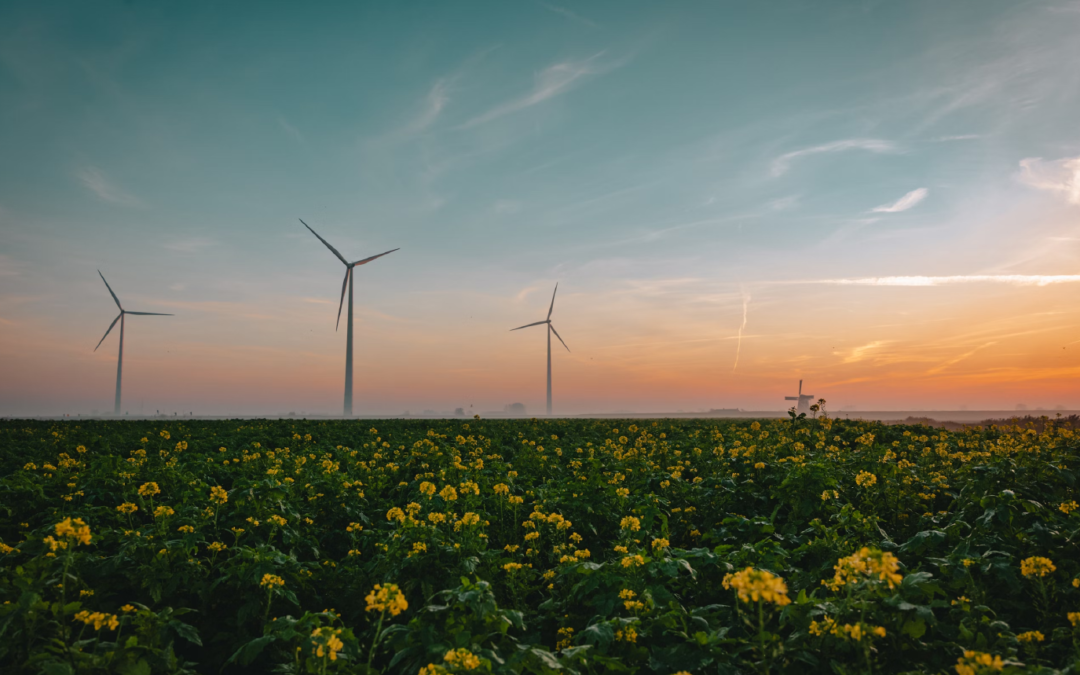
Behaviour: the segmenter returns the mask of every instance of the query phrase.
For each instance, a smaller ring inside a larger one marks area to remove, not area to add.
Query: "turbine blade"
[[[395,248],[395,249],[373,256],[360,260],[352,264],[353,267],[365,264],[378,258],[386,255],[395,251],[400,250],[399,248]]]
[[[548,323],[546,320],[529,324],[513,329],[512,328],[510,332],[533,326],[540,325]]]
[[[335,326],[335,331],[337,330],[340,324],[340,320],[346,288],[353,268],[349,267],[346,272],[343,282],[341,298],[339,302],[339,311],[337,317],[337,322]]]
[[[350,265],[341,254],[331,245],[301,219],[300,222],[310,231],[345,265]]]
[[[569,348],[559,335],[552,325],[549,322],[549,327],[550,329],[555,335],[567,350],[569,352],[570,352]]]
[[[116,295],[111,288],[99,270],[98,270],[101,277],[108,289],[119,309],[123,310],[123,309]]]
[[[138,315],[144,315],[165,316],[174,316],[173,314],[157,313],[144,312],[126,311],[125,314]]]
[[[547,317],[549,321],[553,310],[553,306],[555,298],[555,295],[557,292],[558,283],[557,282],[553,294]]]
[[[116,324],[120,319],[124,312],[121,312],[114,320],[110,325],[106,332],[99,342],[94,351],[98,350],[97,349],[111,331]]]

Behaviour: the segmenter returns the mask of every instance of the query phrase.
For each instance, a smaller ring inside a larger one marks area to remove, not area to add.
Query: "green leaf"
[[[926,622],[922,619],[913,619],[905,622],[902,627],[902,632],[916,640],[922,637],[926,631]]]

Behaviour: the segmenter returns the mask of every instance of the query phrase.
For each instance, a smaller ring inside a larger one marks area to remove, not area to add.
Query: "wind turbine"
[[[795,397],[788,396],[784,398],[787,401],[797,401],[796,408],[797,412],[809,412],[809,402],[814,398],[813,395],[801,395],[803,381],[799,380],[799,394]]]
[[[547,414],[549,417],[552,413],[552,390],[551,367],[551,344],[550,337],[553,332],[569,353],[569,348],[556,331],[553,326],[550,318],[553,310],[553,306],[558,284],[556,284],[548,314],[546,320],[525,325],[511,330],[511,332],[528,327],[546,324],[548,329],[547,340]]]
[[[345,265],[346,269],[335,330],[340,326],[340,317],[347,285],[349,298],[349,306],[347,322],[347,336],[345,382],[343,414],[347,416],[352,416],[352,388],[353,366],[353,294],[352,271],[354,267],[363,265],[397,250],[398,248],[354,262],[350,263],[332,246],[301,219],[301,223],[308,229]]]
[[[172,314],[168,314],[132,311],[124,310],[119,300],[99,270],[98,270],[101,277],[115,302],[120,310],[120,314],[116,318],[109,327],[104,335],[95,348],[95,352],[119,320],[121,326],[119,342],[119,351],[117,367],[116,386],[114,408],[114,415],[119,415],[121,410],[121,393],[122,371],[124,328],[124,319],[125,315],[137,315],[172,316]]]

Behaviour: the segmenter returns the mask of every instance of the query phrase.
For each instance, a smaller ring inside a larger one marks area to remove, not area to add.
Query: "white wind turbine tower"
[[[114,415],[120,415],[121,407],[121,394],[122,372],[123,352],[124,330],[124,317],[129,314],[136,315],[172,316],[172,314],[168,314],[132,311],[124,310],[116,295],[108,284],[99,270],[99,275],[102,279],[119,309],[120,313],[108,328],[105,334],[99,342],[94,351],[96,351],[100,345],[111,331],[119,320],[121,327],[119,341],[119,351],[117,367],[116,385],[114,407]]]
[[[308,229],[347,267],[343,284],[335,331],[339,325],[342,306],[345,297],[346,285],[348,289],[349,303],[347,322],[347,338],[344,401],[343,412],[344,416],[352,416],[353,342],[353,294],[352,271],[354,267],[362,265],[400,249],[396,248],[383,253],[350,263],[332,246],[301,219],[301,223]]]
[[[552,390],[551,367],[551,344],[550,337],[553,332],[569,353],[569,348],[559,335],[552,325],[551,318],[555,296],[558,284],[556,284],[548,314],[546,320],[525,325],[511,330],[511,332],[528,327],[546,324],[548,329],[547,334],[547,413],[549,417],[552,413]]]

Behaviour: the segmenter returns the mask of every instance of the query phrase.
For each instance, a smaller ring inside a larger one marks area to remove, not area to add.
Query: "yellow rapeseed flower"
[[[724,588],[736,590],[739,600],[749,603],[762,601],[780,606],[790,604],[790,600],[787,596],[787,588],[784,579],[765,570],[757,570],[750,566],[739,572],[727,574],[722,581]]]
[[[211,488],[210,500],[220,504],[225,504],[228,499],[227,491],[223,488],[219,486],[216,486]]]
[[[444,656],[444,661],[453,667],[457,667],[466,670],[473,670],[479,668],[481,664],[480,659],[470,651],[464,648],[448,651]]]
[[[854,554],[840,559],[834,567],[834,577],[831,581],[822,583],[835,591],[846,584],[857,583],[864,580],[882,581],[886,583],[890,589],[896,587],[902,580],[902,575],[898,573],[899,565],[899,560],[890,553],[864,547]]]
[[[117,511],[121,513],[128,514],[132,513],[138,510],[138,506],[133,503],[123,503],[117,507]]]
[[[393,617],[408,609],[408,604],[398,586],[394,584],[379,585],[377,583],[365,599],[367,603],[366,611],[389,612]]]
[[[1045,638],[1044,634],[1039,631],[1028,631],[1017,635],[1017,640],[1024,643],[1037,642],[1043,642]]]
[[[641,527],[639,518],[632,516],[627,516],[622,518],[620,525],[622,530],[639,531]]]
[[[89,526],[80,518],[66,518],[55,526],[55,534],[65,542],[61,548],[66,548],[67,542],[73,542],[76,544],[89,545],[91,540],[91,532]],[[52,547],[54,551],[56,547]]]
[[[1027,558],[1021,562],[1021,569],[1023,576],[1028,577],[1032,576],[1043,577],[1055,571],[1056,567],[1051,560],[1045,557],[1036,556]]]
[[[986,653],[969,650],[965,650],[963,656],[959,658],[955,668],[957,675],[974,675],[987,669],[994,671],[1001,671],[1004,667],[1004,662],[1000,656],[993,655]]]
[[[156,482],[148,482],[138,488],[138,495],[145,497],[151,497],[155,495],[160,494],[161,490]]]
[[[285,583],[283,579],[279,576],[267,573],[262,578],[259,586],[267,588],[272,591],[276,587],[283,587]]]
[[[860,471],[856,478],[856,484],[861,487],[871,487],[877,483],[877,478],[875,474],[865,471]]]

